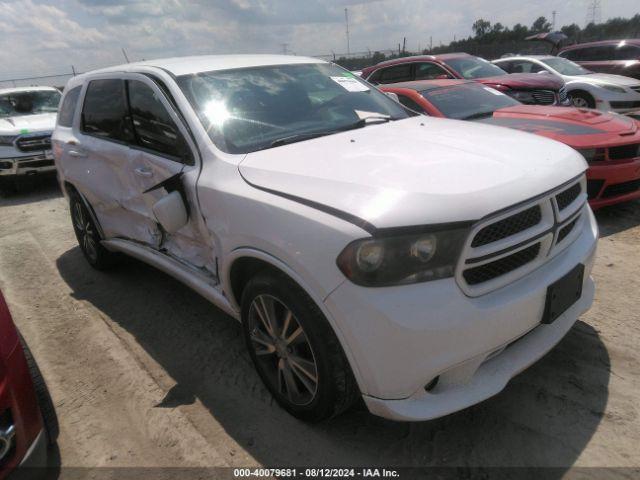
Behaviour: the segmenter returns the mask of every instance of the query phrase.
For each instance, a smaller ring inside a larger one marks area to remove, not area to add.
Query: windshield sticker
[[[499,96],[506,95],[501,92],[493,88],[484,86],[484,89],[493,94]]]
[[[356,79],[352,77],[336,76],[329,77],[335,82],[342,86],[346,90],[350,92],[359,92],[368,91],[369,89],[368,87]]]

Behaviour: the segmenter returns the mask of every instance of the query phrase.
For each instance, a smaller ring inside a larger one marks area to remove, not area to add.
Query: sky
[[[0,1],[0,80],[28,76],[67,73],[73,65],[77,72],[125,62],[123,47],[130,61],[195,54],[249,53],[293,53],[304,56],[347,52],[344,9],[348,8],[351,52],[373,51],[394,48],[407,37],[407,50],[414,51],[427,46],[432,36],[434,45],[470,35],[472,22],[480,18],[510,26],[519,23],[530,25],[541,14],[551,20],[553,10],[557,10],[557,26],[574,23],[584,27],[589,0],[326,0],[61,0],[45,2],[34,0]],[[628,17],[640,12],[640,2],[636,0],[601,0],[601,18]]]

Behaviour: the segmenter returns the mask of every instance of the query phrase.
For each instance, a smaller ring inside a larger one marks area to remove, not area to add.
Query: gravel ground
[[[51,390],[60,421],[59,462],[63,467],[168,467],[324,465],[398,466],[553,467],[552,476],[560,478],[568,467],[640,467],[640,420],[638,416],[640,341],[640,254],[640,201],[598,212],[601,236],[594,274],[597,284],[596,303],[552,352],[516,378],[499,395],[465,411],[426,423],[394,423],[375,417],[359,408],[324,424],[309,426],[289,417],[274,404],[255,373],[245,350],[238,324],[172,278],[136,261],[128,259],[108,274],[94,271],[85,263],[73,235],[67,205],[54,182],[43,182],[9,197],[0,197],[0,284],[19,327],[37,359]],[[606,473],[626,478],[634,471],[622,469]],[[602,471],[585,469],[582,474],[600,478]]]

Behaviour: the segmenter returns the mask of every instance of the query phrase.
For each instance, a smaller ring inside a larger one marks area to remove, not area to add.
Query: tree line
[[[499,22],[493,24],[489,21],[481,18],[475,21],[472,26],[473,35],[463,39],[453,41],[447,45],[436,46],[431,49],[424,49],[421,54],[437,54],[451,52],[464,52],[492,59],[511,53],[550,53],[551,45],[537,41],[526,41],[525,38],[531,35],[551,31],[552,25],[546,17],[542,16],[534,21],[530,27],[519,23],[510,28],[503,25]],[[563,26],[559,30],[569,37],[565,44],[570,44],[601,40],[613,39],[636,38],[640,37],[640,13],[630,18],[613,18],[601,23],[589,23],[584,29],[575,23]],[[350,70],[356,70],[386,60],[415,54],[417,53],[399,50],[396,54],[389,55],[379,52],[375,52],[369,56],[347,58],[343,57],[336,59],[337,63]]]

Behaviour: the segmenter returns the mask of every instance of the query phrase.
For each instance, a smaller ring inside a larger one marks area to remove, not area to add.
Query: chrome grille
[[[17,138],[15,142],[16,147],[21,151],[26,152],[49,150],[51,149],[51,134],[40,134],[36,135],[24,135]]]
[[[537,104],[550,105],[555,103],[555,92],[551,90],[532,90],[532,96]]]
[[[470,296],[480,296],[510,283],[536,269],[567,246],[578,236],[586,216],[582,214],[587,205],[587,189],[586,178],[582,177],[530,201],[490,216],[479,222],[473,227],[465,246],[456,270],[456,278],[463,291]]]

